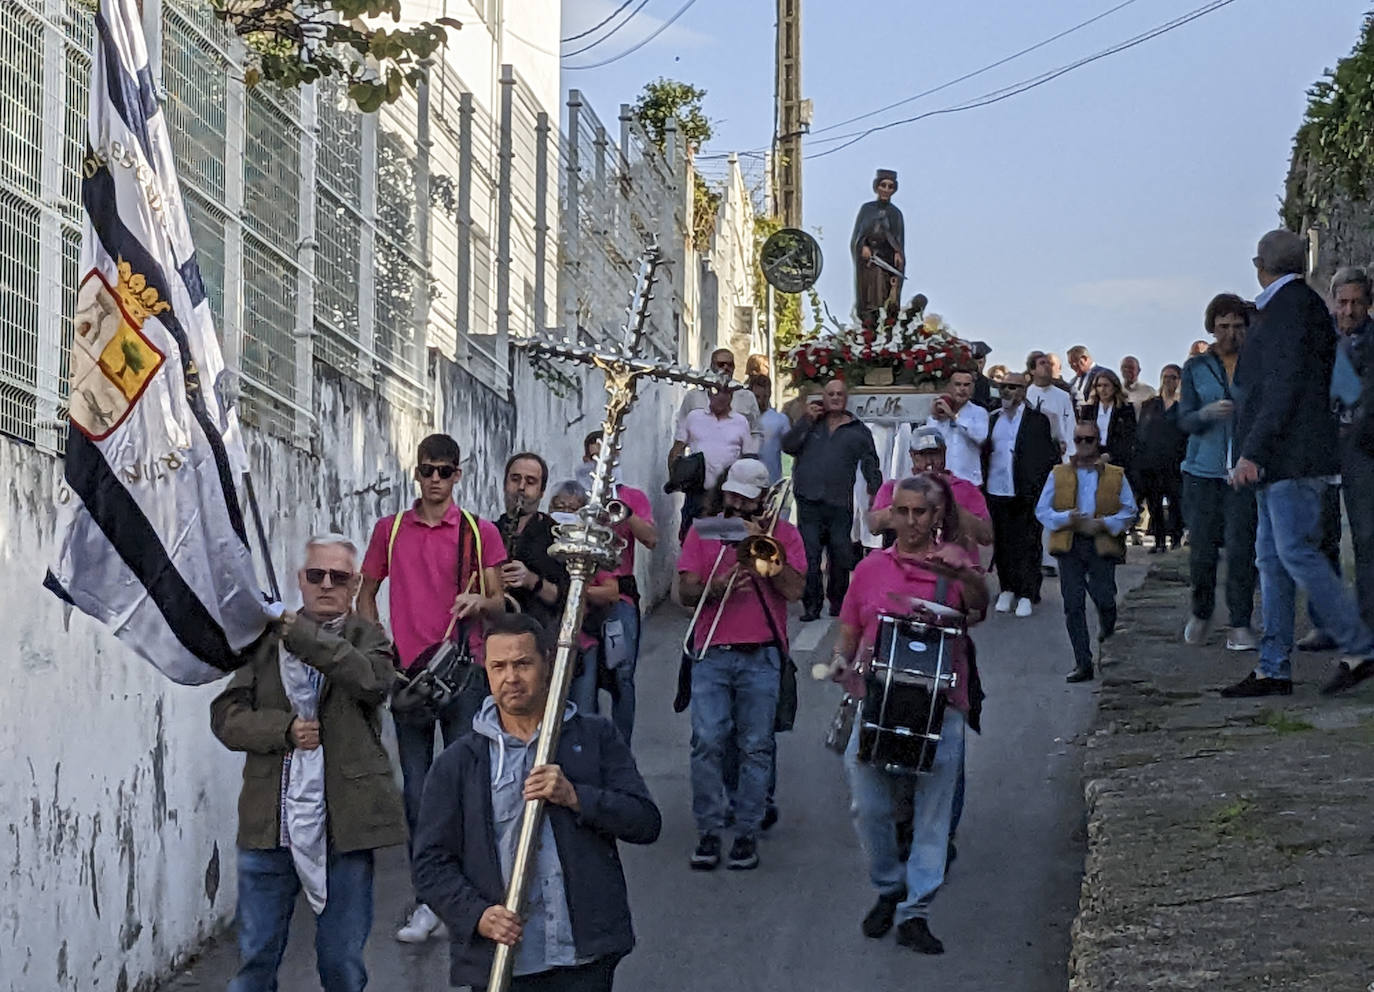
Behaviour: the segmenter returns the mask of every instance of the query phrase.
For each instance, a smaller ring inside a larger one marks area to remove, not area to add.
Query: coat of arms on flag
[[[74,425],[93,440],[103,440],[122,423],[166,358],[141,330],[147,316],[171,309],[141,275],[134,274],[128,261],[118,263],[118,285],[112,288],[98,269],[88,273],[80,288],[74,324],[74,340],[71,355],[70,417]]]

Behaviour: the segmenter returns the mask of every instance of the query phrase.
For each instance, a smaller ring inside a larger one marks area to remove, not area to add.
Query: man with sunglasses
[[[1091,597],[1099,615],[1099,643],[1113,634],[1117,618],[1115,568],[1125,557],[1125,532],[1137,514],[1137,504],[1122,468],[1102,460],[1099,428],[1094,420],[1078,421],[1073,434],[1074,452],[1068,463],[1055,465],[1040,494],[1035,517],[1051,532],[1050,549],[1059,562],[1060,584],[1067,630],[1075,656],[1075,668],[1065,679],[1071,683],[1093,680],[1094,671],[1087,629],[1085,594]]]
[[[719,348],[711,354],[710,369],[732,379],[729,409],[741,415],[748,421],[750,433],[754,441],[754,452],[762,446],[764,438],[758,402],[752,391],[733,383],[736,364],[733,352],[727,348]],[[684,397],[677,415],[677,425],[681,426],[691,411],[707,409],[710,404],[710,391],[704,388],[696,388],[688,392]]]
[[[252,656],[211,705],[212,731],[228,749],[245,753],[237,841],[237,934],[241,966],[230,986],[231,992],[256,992],[277,987],[276,972],[286,945],[291,914],[303,887],[316,917],[316,956],[321,985],[331,992],[361,992],[367,981],[363,951],[372,925],[373,851],[405,840],[401,802],[381,740],[380,711],[392,681],[391,646],[382,629],[352,610],[359,581],[356,546],[343,535],[325,534],[310,539],[298,578],[303,607],[285,613],[251,649]]]
[[[375,525],[364,560],[358,610],[366,618],[378,621],[377,596],[382,581],[388,581],[389,619],[399,670],[406,671],[429,648],[465,630],[474,658],[481,660],[483,618],[504,611],[503,580],[500,567],[507,555],[497,526],[456,506],[452,493],[461,476],[459,445],[449,435],[432,434],[420,442],[414,476],[421,494],[410,509],[383,518]],[[472,688],[453,699],[435,718],[412,716],[402,719],[393,712],[407,824],[413,837],[425,777],[433,760],[436,721],[442,732],[445,746],[467,731],[486,693],[485,679],[479,677]],[[426,941],[439,927],[438,918],[422,903],[396,935],[400,941],[415,943]]]

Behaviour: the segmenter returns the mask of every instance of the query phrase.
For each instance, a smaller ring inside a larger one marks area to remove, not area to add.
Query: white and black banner
[[[177,683],[195,684],[215,680],[244,662],[243,650],[261,635],[269,619],[251,556],[237,485],[247,466],[236,412],[220,394],[224,367],[185,214],[164,115],[156,99],[137,0],[100,0],[91,80],[88,140],[82,171],[85,222],[70,367],[70,430],[60,499],[63,531],[58,557],[44,584],[77,608],[110,626],[121,640]]]

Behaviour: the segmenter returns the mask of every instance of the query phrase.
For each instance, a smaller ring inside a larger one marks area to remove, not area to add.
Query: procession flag
[[[82,166],[83,230],[80,280],[70,356],[70,428],[59,505],[62,529],[58,557],[44,584],[77,608],[112,627],[117,637],[177,683],[211,682],[244,663],[243,650],[261,635],[269,619],[253,564],[237,486],[248,465],[234,408],[221,394],[224,366],[188,227],[164,115],[156,97],[137,0],[99,0],[86,150]]]

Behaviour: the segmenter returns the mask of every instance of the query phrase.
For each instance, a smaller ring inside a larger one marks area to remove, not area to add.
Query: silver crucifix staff
[[[630,306],[622,344],[604,353],[578,346],[567,340],[557,343],[530,342],[528,348],[534,354],[590,365],[603,370],[607,395],[600,452],[595,463],[588,502],[576,522],[557,526],[551,553],[566,564],[570,579],[566,603],[560,622],[550,688],[534,757],[535,766],[550,764],[555,756],[572,674],[577,635],[583,621],[585,584],[598,568],[614,568],[624,544],[611,528],[625,519],[625,507],[612,497],[612,476],[618,461],[626,416],[635,403],[640,379],[649,378],[713,387],[725,386],[727,379],[722,375],[699,372],[673,364],[654,362],[637,357],[645,334],[652,288],[662,256],[658,247],[651,243],[642,256],[636,288]],[[544,800],[527,800],[505,901],[505,908],[521,916],[535,844],[542,828]],[[514,948],[498,943],[487,992],[507,992]]]

